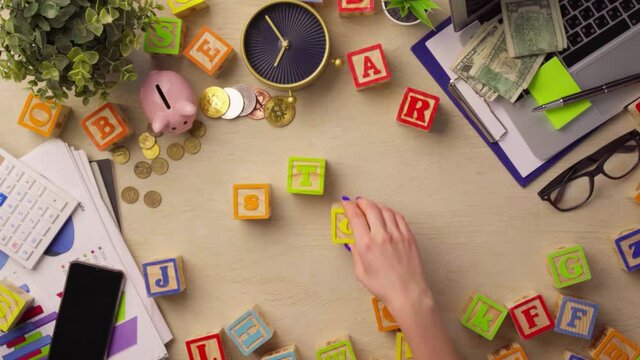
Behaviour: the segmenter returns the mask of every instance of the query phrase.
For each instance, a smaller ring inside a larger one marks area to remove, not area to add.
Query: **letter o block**
[[[640,98],[634,102],[630,104],[627,108],[628,111],[636,122],[639,127],[640,125]]]
[[[405,92],[400,106],[396,118],[399,123],[406,125],[425,131],[429,131],[436,113],[439,103],[439,97],[429,94],[425,92],[408,87]]]
[[[469,301],[461,318],[461,324],[470,329],[490,341],[494,338],[508,313],[506,308],[485,296],[480,294],[473,293]]]
[[[180,55],[184,36],[186,32],[186,27],[181,19],[162,17],[158,17],[156,22],[150,30],[146,32],[145,37],[144,48],[145,52],[153,54],[174,55]]]
[[[98,150],[103,151],[108,149],[118,142],[123,140],[132,134],[126,122],[122,117],[116,107],[110,103],[106,103],[88,116],[81,120],[81,125],[83,129]]]
[[[379,43],[372,46],[346,53],[346,57],[356,89],[361,90],[390,81],[391,75],[382,45]]]
[[[596,360],[637,360],[640,356],[640,346],[627,338],[618,331],[612,328],[608,327],[605,330],[591,346],[590,351],[591,356]]]
[[[294,194],[317,195],[324,195],[324,189],[326,166],[326,160],[314,158],[290,157],[289,159],[288,170],[288,177],[287,192]]]
[[[513,342],[503,347],[498,349],[487,356],[487,360],[529,360],[523,348],[517,343]]]
[[[553,278],[555,286],[560,289],[583,282],[587,281],[591,279],[591,273],[584,250],[579,244],[566,247],[562,247],[547,256],[549,270]]]
[[[256,305],[254,307],[241,316],[225,329],[226,332],[244,356],[248,356],[272,338],[275,331]]]
[[[517,331],[522,339],[528,340],[549,330],[553,330],[555,323],[542,296],[535,293],[529,293],[506,304]]]
[[[47,138],[58,136],[62,130],[70,112],[70,108],[49,100],[45,102],[30,92],[26,100],[17,123],[21,126]]]
[[[167,0],[172,13],[179,18],[183,18],[189,15],[195,11],[204,9],[208,7],[207,1],[203,0]]]
[[[190,43],[184,51],[184,55],[197,66],[204,71],[207,75],[212,76],[218,73],[233,52],[232,46],[207,26],[203,26],[199,32]]]
[[[185,341],[185,345],[187,350],[189,360],[225,360],[225,355],[222,343],[220,333],[215,333]]]
[[[593,302],[568,296],[560,295],[556,304],[557,316],[554,331],[559,333],[589,340],[592,338],[594,329],[596,323],[599,305]]]
[[[339,16],[371,15],[373,15],[375,11],[375,4],[374,0],[337,0]]]
[[[270,184],[236,184],[233,189],[234,207],[234,218],[241,220],[252,220],[269,219],[271,214],[270,201]]]
[[[149,262],[142,264],[142,272],[148,297],[155,297],[167,295],[171,295],[180,293],[186,289],[186,279],[184,273],[183,259],[180,255],[175,257],[162,259]]]

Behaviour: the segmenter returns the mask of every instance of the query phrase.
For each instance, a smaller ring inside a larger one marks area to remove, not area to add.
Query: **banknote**
[[[530,55],[545,54],[562,50],[567,47],[567,39],[559,4],[559,0],[501,0],[502,13],[505,30],[506,43],[508,54],[512,57],[518,57]]]

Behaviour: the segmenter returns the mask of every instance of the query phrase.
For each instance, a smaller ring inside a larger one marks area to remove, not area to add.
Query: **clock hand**
[[[283,44],[273,66],[276,67],[277,67],[285,51],[288,47],[288,42],[283,43]]]
[[[283,37],[275,26],[271,19],[267,14],[265,17],[267,21],[281,42],[281,46],[284,47],[286,43],[288,47],[288,43]]]

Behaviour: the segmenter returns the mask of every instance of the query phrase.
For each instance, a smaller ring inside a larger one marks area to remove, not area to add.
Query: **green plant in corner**
[[[387,9],[392,9],[396,8],[400,10],[400,15],[403,17],[407,16],[409,12],[410,12],[425,24],[433,29],[434,27],[431,21],[428,16],[428,13],[436,9],[440,9],[440,6],[432,0],[385,0]]]
[[[143,33],[150,29],[156,18],[155,11],[163,8],[151,0],[0,0],[0,77],[26,83],[33,92],[42,98],[62,101],[69,98],[69,93],[81,98],[86,105],[97,94],[105,101],[110,91],[118,82],[135,80],[137,76],[131,61],[127,58],[134,49],[140,46],[143,40]]]

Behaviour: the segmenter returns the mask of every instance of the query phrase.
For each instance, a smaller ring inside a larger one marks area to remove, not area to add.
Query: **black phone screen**
[[[95,266],[79,262],[71,262],[57,318],[55,325],[50,349],[49,360],[68,360],[72,359],[95,360],[106,359],[111,333],[115,320],[124,281],[124,274],[120,271]]]

